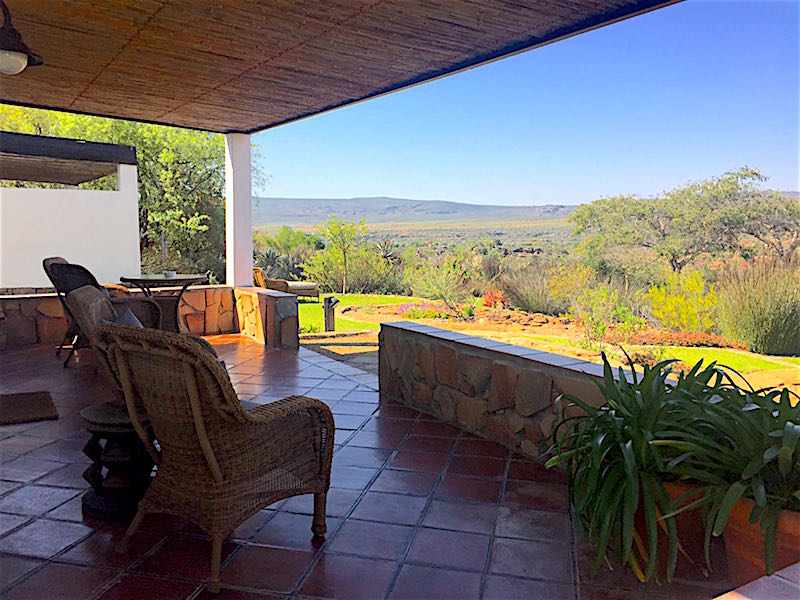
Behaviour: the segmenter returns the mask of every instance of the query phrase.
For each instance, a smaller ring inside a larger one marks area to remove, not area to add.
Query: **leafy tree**
[[[729,212],[741,209],[743,199],[750,197],[756,190],[755,185],[765,179],[756,169],[744,167],[718,177],[681,186],[652,199],[643,199],[628,195],[605,198],[578,207],[571,217],[574,234],[585,234],[589,244],[594,239],[611,246],[636,246],[650,249],[666,260],[675,274],[680,272],[684,267],[704,254],[718,252],[736,247],[742,232]]]
[[[136,148],[138,161],[140,245],[143,267],[156,270],[162,267],[177,267],[183,270],[210,271],[216,280],[224,280],[225,231],[224,224],[224,138],[219,134],[105,118],[0,105],[0,130],[132,145]],[[104,178],[81,186],[90,189],[108,189],[117,183]],[[256,165],[254,180],[259,183],[263,178]]]
[[[773,255],[786,266],[790,265],[800,246],[800,198],[794,198],[769,190],[767,191],[756,191],[743,197],[737,204],[726,209],[721,217],[730,229],[738,231],[759,241],[769,254]]]
[[[365,220],[354,222],[344,221],[332,213],[326,222],[318,227],[318,231],[328,242],[330,248],[341,261],[342,267],[341,288],[343,294],[347,293],[348,261],[348,256],[354,246],[360,243],[367,231]]]
[[[352,293],[408,294],[408,287],[403,280],[403,272],[399,265],[383,258],[374,248],[372,244],[362,242],[349,249],[348,259],[347,292]],[[306,277],[318,283],[323,291],[337,292],[341,289],[343,273],[343,262],[340,254],[329,247],[317,252],[302,266]]]

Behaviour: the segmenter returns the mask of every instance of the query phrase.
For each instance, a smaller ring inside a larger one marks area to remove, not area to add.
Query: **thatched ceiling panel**
[[[571,35],[674,2],[670,0],[220,0],[7,0],[16,25],[31,48],[43,56],[46,64],[0,80],[0,101],[219,131],[255,131],[402,88]]]

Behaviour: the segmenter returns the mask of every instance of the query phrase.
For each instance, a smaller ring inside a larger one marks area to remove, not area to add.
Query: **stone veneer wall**
[[[60,343],[66,331],[67,323],[62,306],[55,294],[31,294],[24,296],[10,296],[0,297],[0,349],[36,344],[49,344],[56,345]]]
[[[535,350],[410,322],[382,323],[379,344],[379,383],[381,397],[400,401],[455,425],[536,458],[549,447],[556,419],[555,400],[562,393],[572,394],[599,406],[604,401],[595,383],[602,375],[602,366],[570,357]]]
[[[258,288],[232,288],[222,285],[190,287],[183,296],[179,311],[181,329],[199,335],[209,335],[240,332],[268,345],[290,347],[298,347],[299,343],[296,296]],[[57,345],[63,338],[68,323],[60,302],[54,293],[0,296],[0,349],[39,344]],[[132,295],[141,294],[132,290]]]
[[[269,346],[279,346],[293,348],[299,347],[299,327],[297,301],[297,296],[290,294],[262,288],[254,287],[250,288],[234,288],[234,294],[239,326],[241,332]]]

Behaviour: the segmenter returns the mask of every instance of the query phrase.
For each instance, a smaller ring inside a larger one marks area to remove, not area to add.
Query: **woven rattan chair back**
[[[66,369],[76,349],[80,347],[86,347],[87,341],[85,334],[83,334],[66,301],[66,294],[87,284],[102,290],[107,293],[88,269],[80,265],[70,263],[62,257],[50,257],[43,260],[43,267],[47,276],[53,285],[69,322],[67,330],[56,354],[60,355],[61,350],[68,344],[73,345],[63,365]]]
[[[132,419],[136,419],[136,410],[130,411],[141,403],[146,411],[163,455],[168,459],[168,468],[187,473],[209,484],[221,484],[225,476],[224,467],[233,465],[221,464],[215,451],[226,444],[224,432],[232,423],[245,421],[244,410],[238,400],[227,373],[213,354],[182,334],[104,324],[95,327],[93,340],[119,377]],[[138,430],[144,430],[140,423],[134,423]]]

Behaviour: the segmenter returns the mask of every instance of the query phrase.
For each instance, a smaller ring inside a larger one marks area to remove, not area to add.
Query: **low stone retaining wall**
[[[572,394],[598,406],[604,401],[595,382],[603,376],[602,366],[570,357],[535,350],[410,322],[382,323],[379,340],[379,383],[381,397],[396,400],[433,415],[442,420],[502,444],[532,457],[537,457],[549,447],[556,419],[555,400],[562,393]]]
[[[268,345],[290,347],[298,347],[299,343],[296,296],[259,288],[233,288],[222,285],[193,286],[184,293],[178,312],[181,328],[196,335],[210,335],[240,332]],[[0,296],[0,349],[39,344],[58,345],[63,338],[67,325],[67,320],[60,302],[54,293]],[[141,295],[139,290],[131,290],[131,295]]]

